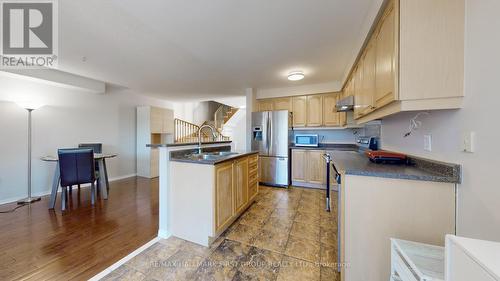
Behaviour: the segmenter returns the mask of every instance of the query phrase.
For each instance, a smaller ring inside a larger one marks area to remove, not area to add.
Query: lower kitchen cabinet
[[[324,187],[326,183],[326,165],[324,160],[322,156],[326,152],[323,150],[316,150],[296,149],[292,149],[291,155],[292,155],[291,162],[292,160],[292,185],[298,186],[315,187]]]
[[[234,173],[233,175],[234,181],[234,213],[237,213],[243,209],[248,201],[248,189],[249,185],[248,178],[248,157],[244,157],[244,158],[234,161],[234,165],[233,169]]]
[[[255,154],[219,164],[215,165],[215,233],[220,234],[253,202],[258,191],[258,155]]]
[[[234,213],[233,203],[233,163],[231,162],[216,165],[215,174],[216,183],[215,186],[215,225],[217,231],[225,227],[229,224]]]
[[[236,220],[255,200],[258,193],[259,179],[258,154],[254,153],[213,165],[170,161],[170,177],[169,210],[171,214],[168,218],[172,235],[203,245],[208,246]]]

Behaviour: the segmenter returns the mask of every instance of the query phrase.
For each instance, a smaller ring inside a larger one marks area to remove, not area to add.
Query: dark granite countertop
[[[309,147],[290,145],[289,148],[292,149],[296,149],[315,150],[327,150],[356,151],[358,150],[358,146],[355,144],[346,144],[326,143],[321,143],[316,147]]]
[[[332,151],[332,162],[340,173],[344,173],[348,175],[353,175],[368,176],[390,178],[414,180],[442,182],[457,183],[461,183],[460,170],[460,165],[452,164],[408,156],[413,165],[378,164],[372,162],[362,153],[355,151]]]
[[[192,143],[183,143],[157,144],[147,144],[146,147],[156,148],[161,147],[170,147],[187,146],[198,145],[197,141]],[[213,144],[228,144],[232,142],[233,141],[213,141],[211,142],[202,142],[202,145]]]
[[[258,151],[231,151],[231,146],[226,146],[222,147],[214,147],[204,148],[202,152],[209,152],[207,153],[219,151],[233,152],[236,154],[232,154],[219,157],[216,159],[211,159],[207,160],[203,159],[195,159],[189,158],[189,155],[197,152],[197,149],[192,149],[176,151],[172,151],[170,154],[170,161],[188,163],[209,165],[213,165],[221,163],[227,161],[232,160],[249,155],[258,153]]]

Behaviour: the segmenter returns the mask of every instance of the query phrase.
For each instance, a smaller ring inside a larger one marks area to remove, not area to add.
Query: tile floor
[[[336,203],[330,213],[324,211],[324,192],[319,190],[296,188],[283,189],[261,186],[255,203],[209,248],[205,247],[174,237],[158,242],[125,264],[106,276],[103,280],[276,280],[322,280],[335,281],[341,278],[336,272],[337,252],[337,214]],[[331,199],[336,202],[336,198]]]

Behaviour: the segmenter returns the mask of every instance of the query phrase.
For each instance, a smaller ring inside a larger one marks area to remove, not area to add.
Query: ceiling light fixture
[[[305,76],[302,71],[293,71],[288,74],[288,80],[293,81],[297,81],[302,80]]]

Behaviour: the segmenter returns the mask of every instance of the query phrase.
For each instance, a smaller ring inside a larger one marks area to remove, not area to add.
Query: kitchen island
[[[200,154],[197,146],[179,147],[174,148],[166,146],[160,148],[160,224],[159,237],[167,237],[171,235],[202,245],[208,246],[252,204],[258,191],[258,153],[250,151],[232,151],[230,145],[220,143],[203,146]]]

